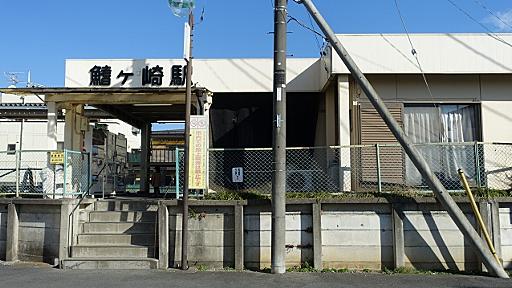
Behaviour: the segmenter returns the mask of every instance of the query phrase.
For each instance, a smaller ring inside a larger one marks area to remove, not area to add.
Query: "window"
[[[15,154],[16,146],[16,144],[8,144],[7,147],[7,154],[11,155]]]
[[[480,133],[478,132],[476,105],[463,104],[431,105],[404,105],[404,128],[407,135],[411,137],[414,143],[461,142],[470,142],[477,141]]]
[[[425,158],[432,170],[443,183],[447,187],[460,187],[457,171],[460,167],[464,170],[470,179],[474,177],[476,171],[474,166],[475,156],[473,145],[421,145],[427,143],[450,143],[471,142],[478,141],[480,133],[478,122],[478,106],[467,104],[438,104],[436,105],[429,104],[425,105],[404,105],[404,129],[406,134],[410,137],[413,142],[418,144],[417,148]],[[410,160],[407,157],[406,164],[406,183],[409,185],[423,185],[421,176]]]

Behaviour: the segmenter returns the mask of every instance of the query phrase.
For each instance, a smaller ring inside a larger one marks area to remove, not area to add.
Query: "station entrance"
[[[179,176],[175,170],[177,158],[176,150],[172,151],[161,147],[152,147],[152,123],[185,121],[185,108],[186,93],[185,88],[126,88],[110,87],[108,88],[23,88],[1,89],[1,92],[20,96],[33,95],[44,95],[47,113],[39,113],[38,118],[47,120],[47,144],[41,143],[42,148],[50,151],[63,149],[93,154],[93,142],[108,141],[107,137],[96,137],[89,131],[91,122],[101,119],[118,119],[132,126],[140,132],[140,149],[131,155],[131,161],[133,165],[132,170],[126,178],[117,181],[124,181],[125,187],[131,187],[121,192],[129,190],[131,195],[151,196],[178,195],[178,191],[159,191],[153,188],[152,182],[160,182],[163,187],[169,179],[164,172],[174,170],[173,179]],[[192,87],[191,114],[208,116],[210,106],[212,102],[212,93],[205,88]],[[95,167],[89,165],[91,187],[101,178],[99,174],[109,177],[116,173],[116,168],[108,167],[106,161]],[[63,148],[57,141],[57,123],[59,119],[65,119]],[[103,185],[103,195],[110,195],[117,191],[119,185]],[[12,119],[18,119],[30,116],[21,114],[12,115]],[[112,157],[117,157],[115,149],[111,153]],[[175,189],[179,189],[177,185],[170,184]],[[209,137],[205,137],[204,141],[208,142]],[[202,143],[208,148],[209,143]],[[23,111],[23,105],[19,108]]]

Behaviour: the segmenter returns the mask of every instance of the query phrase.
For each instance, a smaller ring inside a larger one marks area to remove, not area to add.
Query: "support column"
[[[349,80],[348,75],[338,75],[338,91],[337,95],[338,113],[338,128],[337,126],[339,136],[338,145],[343,146],[349,146],[351,143],[350,134],[351,136],[350,125],[350,105]],[[346,147],[344,148],[340,148],[339,155],[339,187],[340,191],[351,191],[351,152],[350,148]]]
[[[145,194],[149,194],[150,162],[150,152],[151,130],[151,123],[146,123],[141,130],[141,142],[140,177],[140,189],[141,193]]]
[[[167,269],[169,266],[169,216],[168,209],[167,205],[163,203],[159,203],[158,212],[158,224],[159,246],[158,269]]]
[[[490,237],[495,249],[497,255],[501,262],[503,262],[501,251],[501,238],[499,216],[499,203],[496,201],[479,200],[478,204],[479,208],[482,219],[486,227]],[[486,272],[488,271],[485,266],[479,258],[480,266],[481,271]],[[482,229],[480,229],[480,235],[484,238]]]
[[[89,123],[87,118],[82,115],[84,110],[82,104],[78,105],[74,105],[66,107],[65,122],[64,148],[69,150],[76,151],[81,151],[82,149],[84,137],[83,134],[88,128]]]
[[[241,203],[237,203],[234,207],[235,227],[235,254],[235,269],[239,271],[244,270],[244,227],[243,223],[244,217],[243,206]]]
[[[57,131],[58,111],[58,107],[57,103],[53,102],[48,102],[47,105],[48,110],[47,117],[48,120],[47,125],[47,149],[50,150],[57,150],[57,146],[58,141],[57,136]]]
[[[321,203],[312,203],[312,213],[313,245],[313,265],[316,270],[323,270],[322,255],[322,245],[321,222]]]
[[[74,201],[67,199],[63,199],[61,204],[60,217],[60,224],[59,247],[59,264],[61,265],[63,260],[67,259],[69,256],[68,252],[69,250],[69,246],[72,245],[73,236],[77,234],[75,230],[79,226],[74,223],[78,224],[78,218],[79,210],[75,211],[74,217],[69,217],[72,212]]]
[[[503,264],[502,250],[501,241],[501,228],[500,223],[499,206],[499,202],[495,200],[494,200],[490,202],[491,204],[491,214],[492,224],[491,222],[492,237],[496,252],[496,253],[502,264]]]
[[[7,227],[6,251],[6,261],[18,261],[18,242],[19,224],[19,220],[16,205],[12,203],[8,204]]]
[[[392,220],[393,230],[393,250],[394,268],[404,267],[405,263],[405,251],[404,238],[403,215],[403,209],[401,205],[395,203],[391,205]]]

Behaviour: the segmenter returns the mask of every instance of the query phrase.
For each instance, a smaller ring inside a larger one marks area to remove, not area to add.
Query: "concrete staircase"
[[[81,211],[78,234],[71,248],[71,257],[62,261],[62,269],[156,269],[158,265],[157,236],[157,205],[145,201],[123,200],[101,200],[94,202],[92,211]]]

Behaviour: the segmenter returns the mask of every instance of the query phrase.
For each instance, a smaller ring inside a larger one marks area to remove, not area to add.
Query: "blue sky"
[[[165,0],[147,0],[143,1],[127,0],[90,0],[86,1],[60,0],[43,1],[27,0],[0,0],[0,19],[2,24],[0,46],[0,88],[8,85],[3,72],[21,72],[32,71],[33,81],[46,86],[62,86],[64,82],[64,59],[69,58],[180,58],[182,54],[182,33],[184,20],[172,15]],[[272,0],[249,1],[235,0],[198,0],[196,14],[205,9],[205,20],[197,26],[194,53],[196,58],[272,57],[272,35],[267,33],[273,28]],[[403,30],[394,5],[394,0],[315,0],[316,4],[337,33],[401,33]],[[415,0],[398,0],[410,32],[484,32],[483,28],[469,19],[446,0],[419,1]],[[512,26],[512,3],[508,0],[451,0],[466,10],[477,20],[496,32],[506,32],[509,27],[494,18],[477,3],[482,3]],[[290,23],[288,51],[296,57],[317,57],[319,50],[314,35],[294,23]],[[288,9],[291,15],[309,25],[310,21],[303,7],[290,0]],[[19,77],[26,80],[26,74]]]

